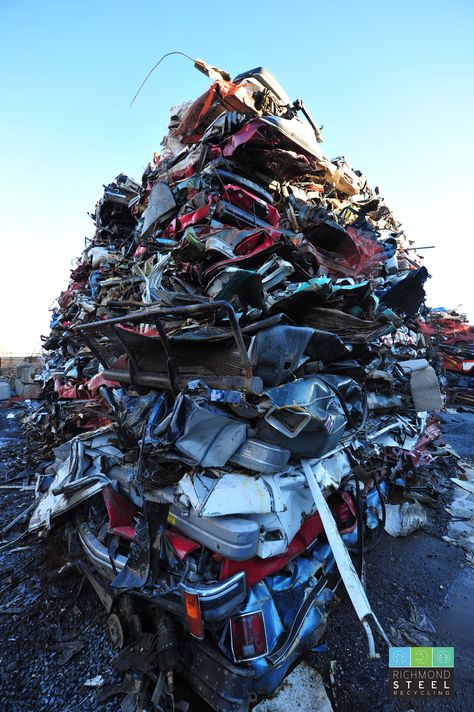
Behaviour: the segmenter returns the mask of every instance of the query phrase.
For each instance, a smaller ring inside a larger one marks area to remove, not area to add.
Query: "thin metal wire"
[[[181,55],[187,58],[194,63],[196,61],[187,54],[183,52],[179,51],[173,51],[165,54],[161,57],[148,73],[147,75],[139,87],[131,102],[130,101],[130,106],[132,106],[134,102],[138,95],[150,76],[153,72],[160,64],[165,58],[171,55]]]

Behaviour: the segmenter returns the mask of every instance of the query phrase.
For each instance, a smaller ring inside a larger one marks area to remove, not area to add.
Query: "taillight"
[[[230,621],[231,639],[231,645],[232,651],[235,661],[251,660],[265,655],[268,651],[265,627],[263,613],[260,611],[231,617]]]
[[[198,595],[193,593],[184,592],[184,598],[185,610],[188,627],[190,634],[197,638],[202,639],[204,638],[204,633],[199,600]]]

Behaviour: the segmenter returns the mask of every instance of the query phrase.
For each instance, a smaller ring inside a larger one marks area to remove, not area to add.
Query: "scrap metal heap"
[[[437,359],[444,374],[443,383],[448,401],[454,404],[463,404],[469,407],[474,407],[474,326],[469,324],[467,316],[453,309],[449,310],[443,309],[431,309],[425,320],[420,319],[420,329],[427,339],[434,344],[437,351]]]
[[[292,102],[270,73],[260,67],[235,77],[196,59],[196,66],[214,81],[198,100],[173,108],[168,132],[139,184],[122,174],[106,187],[92,217],[96,227],[53,314],[42,375],[44,400],[31,415],[28,427],[43,491],[29,525],[32,532],[64,527],[72,552],[86,554],[78,563],[108,608],[126,626],[154,610],[161,668],[171,689],[174,668],[217,710],[247,709],[249,702],[274,691],[296,659],[315,646],[324,629],[335,587],[341,575],[375,652],[370,623],[383,635],[346,551],[362,550],[374,545],[383,527],[385,498],[431,456],[425,447],[440,433],[428,412],[443,405],[436,376],[425,357],[427,344],[419,327],[428,272],[380,195],[342,156],[330,161],[322,153],[320,132],[302,101]]]

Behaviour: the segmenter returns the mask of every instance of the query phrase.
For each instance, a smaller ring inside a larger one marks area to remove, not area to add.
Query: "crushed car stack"
[[[374,545],[384,524],[386,499],[394,487],[402,487],[413,468],[430,460],[427,444],[440,434],[428,413],[443,404],[436,375],[427,358],[427,343],[420,327],[427,270],[379,193],[341,157],[330,161],[322,153],[320,131],[302,101],[291,101],[272,75],[260,67],[232,78],[225,72],[196,59],[196,66],[213,80],[201,98],[173,109],[168,132],[139,184],[122,174],[107,186],[92,216],[96,229],[72,273],[68,289],[60,295],[44,347],[47,353],[42,374],[44,400],[30,416],[28,427],[43,492],[29,524],[31,532],[63,527],[72,553],[118,625],[136,635],[137,626],[156,632],[163,693],[172,692],[175,669],[215,710],[245,710],[259,696],[272,694],[296,659],[315,646],[324,629],[336,582],[342,577],[375,654],[370,622],[384,638],[346,551],[356,551],[359,570],[364,549]]]
[[[462,404],[470,407],[474,406],[474,327],[470,325],[466,314],[462,314],[453,309],[438,308],[430,310],[424,319],[420,319],[420,328],[426,339],[432,342],[438,353],[436,354],[440,370],[444,372],[444,382],[447,398],[452,404]]]

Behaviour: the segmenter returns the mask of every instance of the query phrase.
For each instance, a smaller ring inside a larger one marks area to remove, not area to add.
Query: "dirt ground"
[[[366,555],[366,576],[368,597],[383,627],[397,629],[400,619],[409,619],[411,601],[431,622],[435,630],[431,645],[455,647],[454,696],[440,701],[423,699],[405,703],[388,697],[388,652],[379,642],[380,660],[372,661],[368,659],[366,638],[342,588],[337,592],[341,602],[334,610],[322,642],[326,647],[324,652],[315,653],[312,662],[320,670],[335,712],[396,711],[443,709],[461,712],[474,709],[474,604],[474,569],[467,564],[464,550],[442,539],[449,525],[449,516],[444,509],[452,499],[454,486],[449,479],[449,468],[438,468],[436,478],[439,494],[434,506],[429,508],[429,522],[423,529],[407,537],[393,538],[384,533],[379,545]],[[106,613],[89,587],[68,563],[63,542],[56,538],[41,539],[19,538],[13,547],[2,549],[2,543],[22,535],[27,517],[0,537],[0,696],[4,712],[32,712],[77,710],[91,712],[99,709],[114,712],[121,710],[126,691],[133,687],[134,677],[120,674],[112,664],[117,655],[105,632]],[[33,502],[33,490],[10,489],[12,485],[21,486],[24,479],[11,479],[26,467],[26,447],[18,420],[19,408],[0,407],[0,492],[1,529]],[[443,415],[445,438],[465,460],[474,460],[472,433],[474,429],[474,414],[453,412]],[[192,698],[190,712],[205,710],[204,705]],[[91,685],[95,676],[101,676],[104,683],[100,688]],[[104,700],[104,690],[114,694]]]

